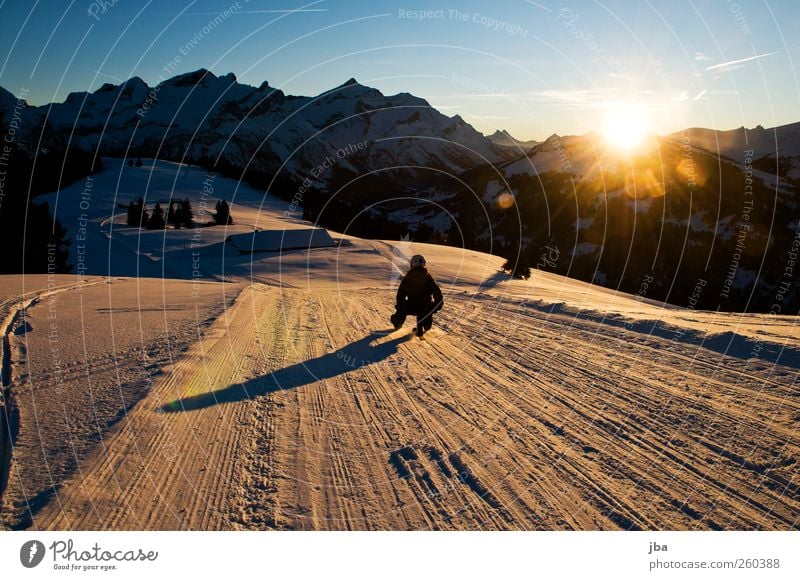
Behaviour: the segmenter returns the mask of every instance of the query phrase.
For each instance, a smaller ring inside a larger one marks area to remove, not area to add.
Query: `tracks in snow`
[[[19,415],[12,386],[12,350],[9,336],[16,330],[20,321],[24,322],[26,309],[46,298],[80,288],[92,286],[106,282],[104,278],[76,283],[50,285],[49,288],[32,291],[0,302],[0,317],[4,318],[0,326],[0,394],[0,512],[3,508],[3,497],[8,483],[14,443],[19,427]]]
[[[387,327],[388,307],[385,292],[317,293],[253,285],[202,339],[158,379],[150,393],[115,430],[105,446],[59,493],[62,509],[52,503],[41,513],[36,526],[67,529],[796,529],[800,500],[792,469],[799,453],[795,426],[800,406],[797,395],[764,374],[719,363],[719,355],[698,348],[508,304],[471,302],[452,295],[429,340],[421,343],[405,332],[369,336],[369,331]]]

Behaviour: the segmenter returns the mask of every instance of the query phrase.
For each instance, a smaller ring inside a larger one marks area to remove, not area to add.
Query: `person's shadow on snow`
[[[405,334],[382,343],[375,343],[378,339],[386,336],[387,332],[373,332],[361,339],[345,346],[338,350],[310,360],[298,363],[245,382],[231,385],[225,388],[179,399],[161,406],[160,411],[168,413],[188,411],[205,408],[219,404],[230,403],[251,399],[276,391],[300,387],[321,380],[333,378],[386,359],[397,352],[399,344],[413,338],[413,334]]]

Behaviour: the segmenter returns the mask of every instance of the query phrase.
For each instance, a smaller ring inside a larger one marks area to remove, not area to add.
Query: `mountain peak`
[[[508,130],[503,129],[499,129],[487,137],[492,142],[497,145],[505,147],[511,147],[517,149],[523,148],[524,149],[528,149],[536,146],[540,142],[533,140],[527,140],[525,141],[517,139],[510,134]]]
[[[169,79],[165,80],[162,84],[177,87],[188,86],[192,86],[199,83],[217,79],[216,75],[204,68],[191,72],[177,75]]]
[[[513,138],[508,132],[507,130],[503,129],[498,129],[492,134],[487,137],[490,139],[502,139]]]
[[[349,98],[355,98],[370,94],[374,94],[382,96],[376,89],[362,85],[354,78],[350,78],[344,83],[322,93],[320,95],[329,95],[336,99]]]

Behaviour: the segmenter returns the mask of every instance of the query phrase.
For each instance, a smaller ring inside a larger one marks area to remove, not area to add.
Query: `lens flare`
[[[515,199],[513,195],[507,192],[502,192],[495,198],[495,202],[496,206],[500,209],[508,209],[514,205]]]
[[[607,111],[603,133],[606,140],[614,146],[625,151],[630,151],[641,145],[650,130],[650,120],[643,110],[634,106],[628,107],[617,106]]]

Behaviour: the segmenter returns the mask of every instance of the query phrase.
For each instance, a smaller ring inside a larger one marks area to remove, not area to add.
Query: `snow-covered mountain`
[[[524,151],[530,149],[538,144],[538,142],[534,140],[522,141],[515,138],[506,130],[501,130],[499,129],[487,137],[498,146],[513,148],[517,153],[520,149]]]
[[[740,127],[735,129],[724,131],[717,131],[710,129],[693,127],[666,136],[678,141],[688,140],[695,146],[701,147],[712,152],[717,152],[734,160],[740,160],[746,150],[753,150],[753,155],[756,159],[778,153],[782,156],[800,156],[800,122],[769,128],[765,128],[761,125],[751,128]]]
[[[726,157],[740,164],[750,163],[759,170],[776,174],[785,179],[794,181],[795,185],[800,185],[800,122],[765,129],[762,125],[750,129],[743,127],[726,131],[716,131],[704,128],[691,128],[667,136],[677,142],[686,143]]]
[[[290,96],[264,82],[258,88],[238,83],[233,73],[219,77],[203,69],[176,76],[152,88],[137,76],[119,85],[106,84],[91,93],[71,93],[63,103],[28,108],[28,115],[38,119],[29,126],[42,126],[45,121],[81,149],[116,156],[135,155],[190,162],[213,163],[234,173],[275,177],[301,182],[307,179],[321,187],[333,168],[359,172],[380,170],[398,166],[420,166],[457,172],[507,158],[507,153],[460,118],[443,115],[424,100],[407,93],[385,96],[376,89],[364,86],[354,79],[314,97]]]

